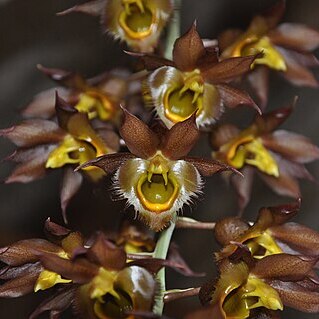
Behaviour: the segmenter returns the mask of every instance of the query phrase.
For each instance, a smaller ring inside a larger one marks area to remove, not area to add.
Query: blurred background
[[[20,120],[19,111],[29,102],[35,94],[55,85],[36,69],[36,64],[40,63],[46,66],[78,71],[89,77],[118,66],[129,66],[132,61],[122,52],[124,48],[102,33],[98,19],[80,14],[57,17],[55,13],[85,1],[75,0],[0,0],[0,91],[0,128],[8,127]],[[23,238],[43,237],[43,224],[46,218],[50,216],[53,221],[62,223],[59,204],[60,172],[54,171],[43,179],[26,185],[20,184],[0,185],[0,247]],[[196,18],[199,31],[204,38],[214,38],[223,30],[230,27],[245,28],[253,15],[272,5],[276,1],[266,0],[214,0],[183,0],[182,17],[182,32],[186,30]],[[70,226],[86,234],[90,234],[97,229],[108,230],[116,229],[123,214],[131,214],[124,211],[124,202],[112,202],[108,190],[111,182],[107,179],[101,186],[84,185],[71,203],[68,213]],[[296,110],[282,127],[306,135],[319,145],[319,90],[294,88],[278,77],[272,77],[271,81],[269,110],[285,105],[296,95],[300,97]],[[203,221],[213,221],[225,216],[236,214],[236,203],[234,192],[217,176],[206,180],[205,194],[192,209],[185,209],[184,215],[196,218]],[[177,230],[174,237],[185,257],[194,270],[207,273],[209,277],[215,277],[215,267],[213,261],[213,254],[218,248],[214,242],[213,235],[209,231]],[[302,182],[303,203],[301,213],[294,219],[319,231],[319,185],[307,182]],[[312,27],[319,28],[318,10],[319,4],[318,0],[287,0],[287,9],[285,21],[305,23]],[[43,298],[44,292],[13,300],[0,300],[0,318],[26,318]],[[244,215],[249,219],[254,219],[260,207],[289,202],[289,199],[281,198],[275,195],[257,179],[253,189],[252,200]],[[167,314],[173,318],[182,318],[185,313],[200,306],[196,297],[166,305]],[[184,288],[201,285],[205,279],[186,278],[170,270],[168,270],[168,288]],[[239,110],[226,117],[245,125],[250,122],[253,111]],[[310,319],[318,318],[318,315],[306,315],[288,309],[284,311],[283,318],[293,319],[297,318]],[[4,139],[0,139],[0,159],[4,158],[13,151],[14,146]],[[194,151],[208,157],[210,153],[208,141],[204,137],[201,146]],[[0,178],[4,179],[14,167],[9,163],[1,163]],[[318,181],[319,179],[319,162],[307,166]]]

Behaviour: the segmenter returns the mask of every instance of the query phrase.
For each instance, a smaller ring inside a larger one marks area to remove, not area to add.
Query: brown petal
[[[207,47],[205,47],[205,53],[202,57],[201,56],[197,62],[197,68],[201,69],[205,69],[208,65],[212,65],[218,63],[219,59],[219,48],[216,44],[215,46]]]
[[[22,265],[26,263],[35,262],[39,260],[37,253],[39,252],[43,252],[58,253],[62,251],[61,247],[51,243],[46,240],[40,239],[31,239],[27,240],[22,240],[15,243],[6,247],[0,249],[0,261],[7,264],[11,266],[17,266]]]
[[[117,152],[120,148],[120,139],[118,135],[111,129],[107,128],[97,128],[96,131],[97,135],[102,139],[104,143],[108,148],[114,152]]]
[[[281,73],[283,77],[285,77],[288,81],[297,86],[302,86],[314,88],[318,88],[319,84],[312,72],[307,69],[308,68],[302,65],[302,60],[299,62],[295,55],[290,53],[290,51],[282,48],[278,49],[282,54],[284,56],[287,67],[286,71]]]
[[[145,69],[149,71],[153,71],[161,67],[166,66],[170,66],[174,67],[176,66],[174,62],[172,61],[156,55],[136,52],[124,51],[126,53],[134,57],[138,57],[139,58],[143,61]]]
[[[121,137],[125,140],[127,146],[131,153],[135,155],[140,158],[147,159],[155,154],[159,143],[159,139],[155,133],[144,123],[136,117],[123,108],[123,123],[120,129],[120,133]]]
[[[66,10],[58,13],[57,15],[65,15],[74,12],[78,12],[88,14],[93,16],[97,16],[101,15],[105,6],[105,0],[93,0],[79,5],[77,5]]]
[[[230,108],[235,108],[235,107],[244,105],[247,106],[254,108],[260,114],[261,114],[261,110],[259,108],[249,95],[245,92],[236,88],[227,85],[221,84],[215,86],[218,90],[220,95],[226,106]]]
[[[269,283],[279,294],[283,302],[286,306],[291,307],[303,312],[310,313],[315,313],[319,312],[319,293],[317,292],[310,291],[301,286],[297,283],[291,282],[286,282],[275,280]]]
[[[274,226],[269,229],[271,235],[281,242],[286,243],[289,247],[298,252],[305,255],[319,256],[319,234],[318,232],[303,225],[298,224],[290,222],[279,226]]]
[[[251,193],[254,176],[254,171],[253,167],[245,166],[241,171],[244,176],[244,178],[238,175],[233,175],[230,180],[232,185],[234,188],[238,198],[237,200],[238,204],[239,211],[239,215],[242,214],[245,208],[249,202],[251,197]]]
[[[243,233],[249,229],[249,225],[238,217],[227,217],[222,219],[217,222],[216,223],[214,230],[214,234],[217,241],[220,245],[224,246],[228,245],[232,241],[236,241],[237,238]]]
[[[44,67],[41,65],[37,65],[38,69],[41,71],[50,78],[60,84],[61,84],[66,87],[74,89],[82,89],[86,86],[84,78],[80,75],[76,73],[59,69],[48,68]]]
[[[99,232],[94,242],[87,252],[87,255],[89,259],[105,268],[113,270],[120,270],[124,268],[126,263],[126,254],[123,249],[116,246],[106,238],[106,237],[103,233]]]
[[[292,112],[295,105],[297,101],[297,98],[295,98],[291,105],[287,107],[280,108],[270,112],[264,114],[260,116],[256,116],[256,118],[255,122],[258,128],[259,133],[262,134],[270,133],[283,123],[289,116]]]
[[[266,66],[259,65],[254,68],[254,70],[247,75],[247,79],[249,83],[257,97],[259,102],[258,104],[262,111],[263,110],[264,110],[266,106],[268,101],[269,81],[269,70]]]
[[[286,4],[286,0],[278,0],[274,5],[265,11],[264,11],[262,15],[266,20],[268,28],[271,29],[277,26],[277,25],[282,19],[285,12],[286,7],[285,2]]]
[[[221,52],[223,53],[225,49],[226,49],[232,45],[234,44],[234,43],[243,32],[239,29],[228,29],[224,31],[218,36],[218,44]]]
[[[162,142],[160,146],[162,153],[170,159],[175,160],[179,159],[187,155],[193,147],[197,141],[200,136],[200,133],[197,127],[196,122],[196,112],[191,117],[181,122],[175,124],[167,133]]]
[[[226,83],[250,71],[251,69],[251,65],[254,61],[259,55],[255,55],[251,56],[241,57],[236,57],[225,59],[209,68],[203,71],[202,69],[203,77],[213,84],[217,84]]]
[[[55,114],[55,92],[58,91],[59,95],[64,99],[68,99],[70,95],[70,90],[66,89],[62,87],[57,87],[55,88],[49,89],[40,93],[36,95],[33,99],[22,112],[22,116],[28,118],[41,118],[45,119],[52,118]]]
[[[40,253],[39,256],[41,263],[45,269],[55,272],[59,274],[63,277],[71,280],[75,283],[79,283],[81,284],[89,282],[98,272],[98,266],[95,265],[84,259],[77,259],[73,261],[62,258],[55,254],[49,253]]]
[[[185,157],[184,160],[194,165],[201,175],[206,176],[210,176],[216,173],[228,170],[240,175],[243,177],[242,173],[230,166],[221,162],[215,160],[189,157]]]
[[[173,60],[176,64],[177,68],[183,71],[191,71],[196,68],[196,64],[201,57],[205,55],[205,48],[203,43],[196,29],[196,22],[194,22],[190,29],[182,36],[175,41],[173,52]]]
[[[315,145],[311,143],[310,139],[302,135],[287,131],[283,130],[278,130],[273,133],[262,137],[263,145],[267,148],[272,150],[293,161],[300,163],[307,163],[315,160],[319,158],[319,148]]]
[[[51,151],[57,146],[53,145],[44,145],[25,150],[19,150],[12,154],[8,159],[21,163],[20,165],[16,166],[12,173],[6,178],[5,183],[12,183],[14,182],[27,183],[40,178],[45,175],[47,171],[45,167],[45,164]]]
[[[211,144],[213,148],[218,150],[223,145],[228,143],[231,139],[235,138],[240,132],[240,130],[235,126],[231,124],[224,124],[213,128],[210,139]]]
[[[276,193],[282,196],[288,196],[294,198],[300,198],[301,194],[299,186],[297,179],[285,174],[281,174],[278,178],[264,174],[259,174],[259,175],[266,184]]]
[[[296,49],[299,51],[312,51],[316,49],[319,45],[319,33],[318,31],[307,26],[302,24],[294,23],[281,23],[274,31],[270,32],[269,36],[272,42],[277,45],[289,48]]]
[[[52,319],[52,313],[56,314],[60,314],[61,313],[71,306],[74,298],[75,292],[76,287],[72,286],[74,287],[68,287],[65,289],[59,291],[44,301],[39,305],[38,306],[30,316],[29,319],[34,319],[38,318],[38,316],[47,311],[50,311],[51,316],[50,318]],[[54,319],[60,317],[53,317]]]
[[[83,164],[77,167],[76,170],[77,171],[83,168],[94,166],[98,167],[102,169],[108,174],[112,173],[113,172],[119,168],[125,161],[135,158],[134,154],[128,153],[112,153],[114,154],[109,154],[98,157]]]
[[[56,240],[56,238],[60,239],[65,237],[71,233],[71,230],[64,227],[51,221],[51,220],[49,217],[45,222],[44,229],[47,235],[54,237]]]
[[[15,278],[6,282],[2,283],[0,286],[0,297],[5,298],[14,298],[23,296],[33,291],[34,286],[39,275],[39,272],[38,272],[31,271],[23,275],[22,277]]]
[[[5,129],[0,130],[0,136],[6,137],[16,145],[20,147],[29,147],[41,144],[46,144],[59,142],[64,138],[65,134],[57,125],[57,124],[52,121],[45,120],[41,119],[30,119],[32,120],[27,120],[15,126]]]
[[[276,254],[267,256],[259,260],[252,271],[253,274],[260,278],[267,279],[276,279],[284,281],[294,281],[303,280],[311,271],[318,260],[319,256],[317,257],[312,257],[300,256],[285,254]]]
[[[55,99],[55,108],[58,121],[59,125],[63,130],[68,131],[68,125],[71,117],[76,114],[78,113],[78,111],[59,96],[58,92],[56,92]]]
[[[60,202],[64,221],[67,225],[67,221],[66,210],[68,205],[70,201],[78,191],[82,184],[83,178],[81,173],[80,172],[76,172],[71,168],[66,168],[64,172],[64,174],[61,188],[60,193]]]

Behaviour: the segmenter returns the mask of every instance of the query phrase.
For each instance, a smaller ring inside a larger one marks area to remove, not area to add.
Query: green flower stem
[[[168,33],[166,41],[166,46],[164,54],[164,57],[168,59],[172,59],[172,54],[175,41],[180,35],[181,15],[180,16],[181,6],[182,0],[175,0],[174,3],[174,15],[168,29]]]
[[[166,259],[172,235],[174,231],[175,227],[175,219],[171,223],[169,227],[163,231],[161,233],[157,242],[153,255],[154,258]],[[155,303],[153,308],[153,312],[158,315],[162,315],[163,310],[164,306],[164,295],[166,290],[165,275],[165,268],[162,268],[158,273],[156,278],[159,284],[159,292],[155,299]]]

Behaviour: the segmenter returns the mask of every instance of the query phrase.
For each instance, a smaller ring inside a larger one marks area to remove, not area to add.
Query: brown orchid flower
[[[135,264],[127,264],[127,257],[123,249],[116,246],[105,237],[102,233],[98,233],[91,245],[84,245],[82,237],[77,233],[71,233],[63,227],[50,223],[49,227],[54,236],[59,238],[62,247],[43,240],[28,240],[17,243],[5,248],[0,256],[1,260],[8,265],[1,273],[2,279],[9,280],[0,286],[2,297],[17,297],[35,290],[46,290],[57,284],[63,285],[52,297],[42,303],[29,318],[36,318],[44,312],[48,311],[57,318],[61,312],[72,306],[76,313],[77,317],[88,319],[123,318],[128,317],[124,314],[129,310],[144,311],[151,311],[156,284],[153,274],[144,268]]]
[[[61,13],[63,15],[72,12],[80,12],[94,16],[100,16],[102,26],[105,32],[110,33],[114,38],[126,42],[128,46],[134,50],[144,52],[153,52],[157,45],[162,31],[171,16],[173,9],[173,0],[94,0],[85,3],[77,5]]]
[[[284,306],[291,307],[303,312],[310,313],[319,313],[319,290],[318,279],[313,273],[313,268],[319,257],[309,257],[297,255],[283,254],[279,254],[267,256],[257,261],[252,259],[246,251],[244,254],[248,256],[230,258],[224,259],[218,266],[220,275],[217,281],[203,286],[200,295],[202,302],[206,303],[209,302],[210,306],[193,314],[186,318],[199,319],[213,318],[216,319],[243,319],[248,318],[252,319],[263,318],[272,319],[279,318],[279,311],[283,310]]]
[[[57,95],[56,98],[56,111],[58,123],[50,120],[40,119],[34,119],[26,120],[19,124],[9,128],[0,131],[0,135],[6,137],[19,148],[11,155],[7,159],[19,164],[5,181],[5,183],[11,183],[15,182],[26,183],[33,181],[43,176],[51,169],[56,169],[66,166],[61,192],[61,206],[66,220],[65,210],[69,201],[75,194],[80,187],[83,179],[81,172],[73,172],[69,165],[78,165],[103,154],[112,153],[119,148],[119,138],[112,130],[103,128],[95,130],[91,127],[87,114],[81,113],[77,111],[63,100]],[[103,175],[102,170],[89,168],[82,171],[94,181],[100,179]]]
[[[213,131],[211,141],[215,151],[212,153],[213,157],[226,163],[238,169],[245,175],[245,179],[241,180],[233,176],[231,177],[231,181],[237,193],[240,211],[242,212],[250,200],[251,191],[254,174],[257,173],[268,186],[275,192],[280,195],[298,198],[301,196],[299,186],[297,179],[302,178],[313,180],[313,178],[304,165],[319,158],[319,149],[307,138],[298,134],[284,130],[276,130],[277,127],[283,123],[292,112],[293,107],[285,107],[256,117],[255,121],[247,128],[241,131],[233,125],[223,125]]]
[[[145,91],[146,98],[154,107],[159,118],[170,128],[175,124],[188,118],[197,110],[197,124],[201,127],[215,122],[222,114],[224,105],[233,108],[239,105],[245,105],[253,107],[259,111],[258,107],[248,94],[240,90],[229,85],[228,83],[240,75],[247,73],[257,56],[253,55],[245,57],[239,57],[227,59],[219,62],[217,47],[212,47],[206,48],[196,29],[195,22],[189,30],[189,31],[175,41],[173,52],[173,61],[156,56],[145,54],[129,53],[143,59],[146,69],[152,72],[145,84],[146,93]]]
[[[59,69],[46,68],[38,64],[38,69],[50,78],[59,84],[60,86],[45,91],[35,96],[33,100],[23,111],[23,116],[29,118],[43,118],[48,119],[56,116],[55,107],[55,92],[58,91],[59,95],[70,105],[71,105],[78,111],[82,113],[87,113],[90,120],[97,118],[103,121],[110,121],[117,122],[119,113],[119,106],[128,91],[128,84],[125,78],[126,74],[121,74],[117,72],[104,73],[94,78],[86,80],[80,74]]]
[[[236,57],[242,57],[260,52],[263,52],[263,56],[255,60],[253,64],[253,71],[248,74],[247,78],[259,99],[262,108],[266,107],[268,96],[268,84],[269,70],[274,70],[280,73],[290,82],[294,85],[318,88],[318,82],[308,68],[318,66],[318,61],[312,53],[315,49],[319,47],[319,32],[305,25],[296,23],[283,23],[278,25],[285,11],[285,1],[279,0],[277,4],[264,13],[253,18],[249,27],[245,32],[235,29],[228,30],[220,35],[219,42],[223,58]]]
[[[191,202],[192,198],[196,197],[202,187],[202,180],[200,175],[209,176],[221,171],[230,170],[237,172],[229,166],[216,161],[186,157],[198,139],[200,134],[195,122],[195,114],[186,120],[177,124],[169,130],[162,126],[153,131],[147,125],[127,111],[123,109],[124,114],[123,123],[120,129],[120,133],[131,153],[118,153],[101,156],[79,167],[83,169],[92,166],[100,167],[108,174],[115,171],[114,182],[116,193],[127,201],[129,205],[132,205],[143,221],[156,231],[163,229],[183,206]]]
[[[300,208],[300,200],[294,204],[270,207],[260,209],[257,219],[252,225],[237,217],[231,217],[225,218],[217,222],[215,226],[215,238],[220,244],[224,246],[221,251],[214,254],[218,260],[228,257],[234,253],[238,248],[237,243],[243,244],[247,247],[254,258],[259,259],[269,255],[285,253],[315,257],[319,257],[319,233],[303,225],[288,221],[297,214]]]

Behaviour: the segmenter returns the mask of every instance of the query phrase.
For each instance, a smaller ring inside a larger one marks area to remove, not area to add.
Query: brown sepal
[[[93,0],[79,5],[77,5],[61,12],[57,13],[58,16],[62,16],[71,13],[75,12],[84,13],[93,16],[97,16],[101,15],[105,6],[105,0]]]
[[[147,159],[155,154],[159,143],[159,140],[156,134],[144,123],[136,117],[123,108],[123,121],[122,125],[120,129],[120,133],[121,137],[125,140],[126,145],[132,154],[133,154],[140,158]]]
[[[196,113],[193,113],[193,115],[187,119],[181,122],[176,123],[166,134],[160,146],[162,153],[167,157],[172,160],[176,160],[181,158],[187,155],[200,137],[200,133],[197,127],[196,122]]]
[[[203,42],[198,33],[196,29],[196,20],[189,30],[182,36],[176,40],[174,45],[173,52],[173,60],[176,64],[177,68],[183,71],[191,71],[196,68],[198,60],[204,56],[206,52]]]

